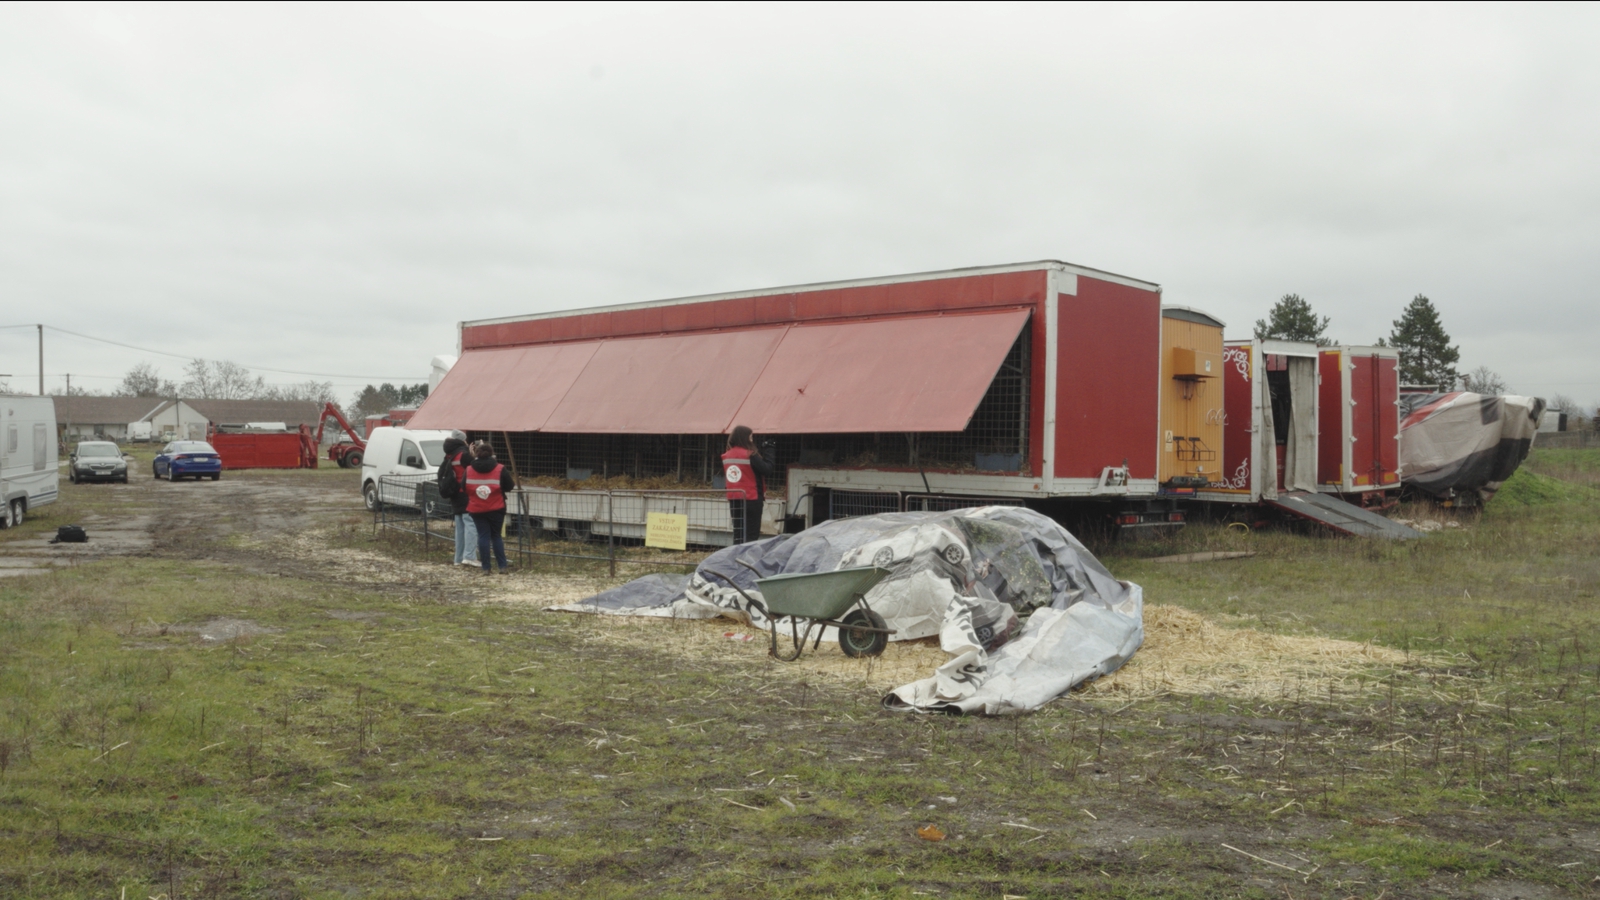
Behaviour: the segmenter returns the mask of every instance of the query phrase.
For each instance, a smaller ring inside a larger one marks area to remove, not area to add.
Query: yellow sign
[[[686,550],[688,519],[685,514],[662,513],[652,512],[647,514],[645,546],[678,550]]]

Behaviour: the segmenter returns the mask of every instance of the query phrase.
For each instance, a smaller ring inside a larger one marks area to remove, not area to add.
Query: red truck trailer
[[[1392,348],[1369,346],[1335,346],[1322,348],[1319,362],[1320,398],[1317,488],[1321,492],[1357,496],[1364,506],[1391,505],[1398,496],[1401,480],[1399,456],[1400,425],[1399,406],[1398,351]]]
[[[496,441],[524,477],[617,476],[715,480],[725,433],[742,423],[769,440],[792,515],[809,522],[879,510],[938,509],[984,501],[1052,508],[1068,503],[1127,528],[1175,526],[1183,521],[1175,499],[1159,483],[1162,346],[1161,288],[1154,283],[1058,261],[1044,261],[757,290],[461,323],[459,360],[408,423],[415,428],[455,428]]]

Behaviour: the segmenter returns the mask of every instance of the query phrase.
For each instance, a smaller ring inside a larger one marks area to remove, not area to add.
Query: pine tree
[[[1418,294],[1405,309],[1400,319],[1394,321],[1389,343],[1400,351],[1399,376],[1402,383],[1413,384],[1436,384],[1447,390],[1454,386],[1459,376],[1455,366],[1460,357],[1459,348],[1450,344],[1450,338],[1443,328],[1437,310],[1425,295]]]
[[[1285,294],[1272,308],[1268,319],[1255,321],[1255,332],[1256,339],[1272,339],[1315,343],[1319,345],[1327,345],[1333,342],[1324,334],[1331,320],[1325,316],[1319,320],[1312,310],[1308,301],[1295,294]]]

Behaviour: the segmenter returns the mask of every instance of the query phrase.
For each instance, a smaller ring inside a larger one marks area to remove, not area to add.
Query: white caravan
[[[0,498],[5,502],[0,514],[0,527],[19,525],[30,511],[57,499],[59,482],[58,454],[54,401],[47,397],[4,395],[0,397]]]

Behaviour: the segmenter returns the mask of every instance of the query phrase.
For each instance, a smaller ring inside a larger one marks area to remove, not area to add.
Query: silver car
[[[115,443],[107,441],[86,441],[78,443],[68,462],[68,476],[70,481],[77,483],[89,481],[113,481],[128,482],[128,465],[120,449]]]

